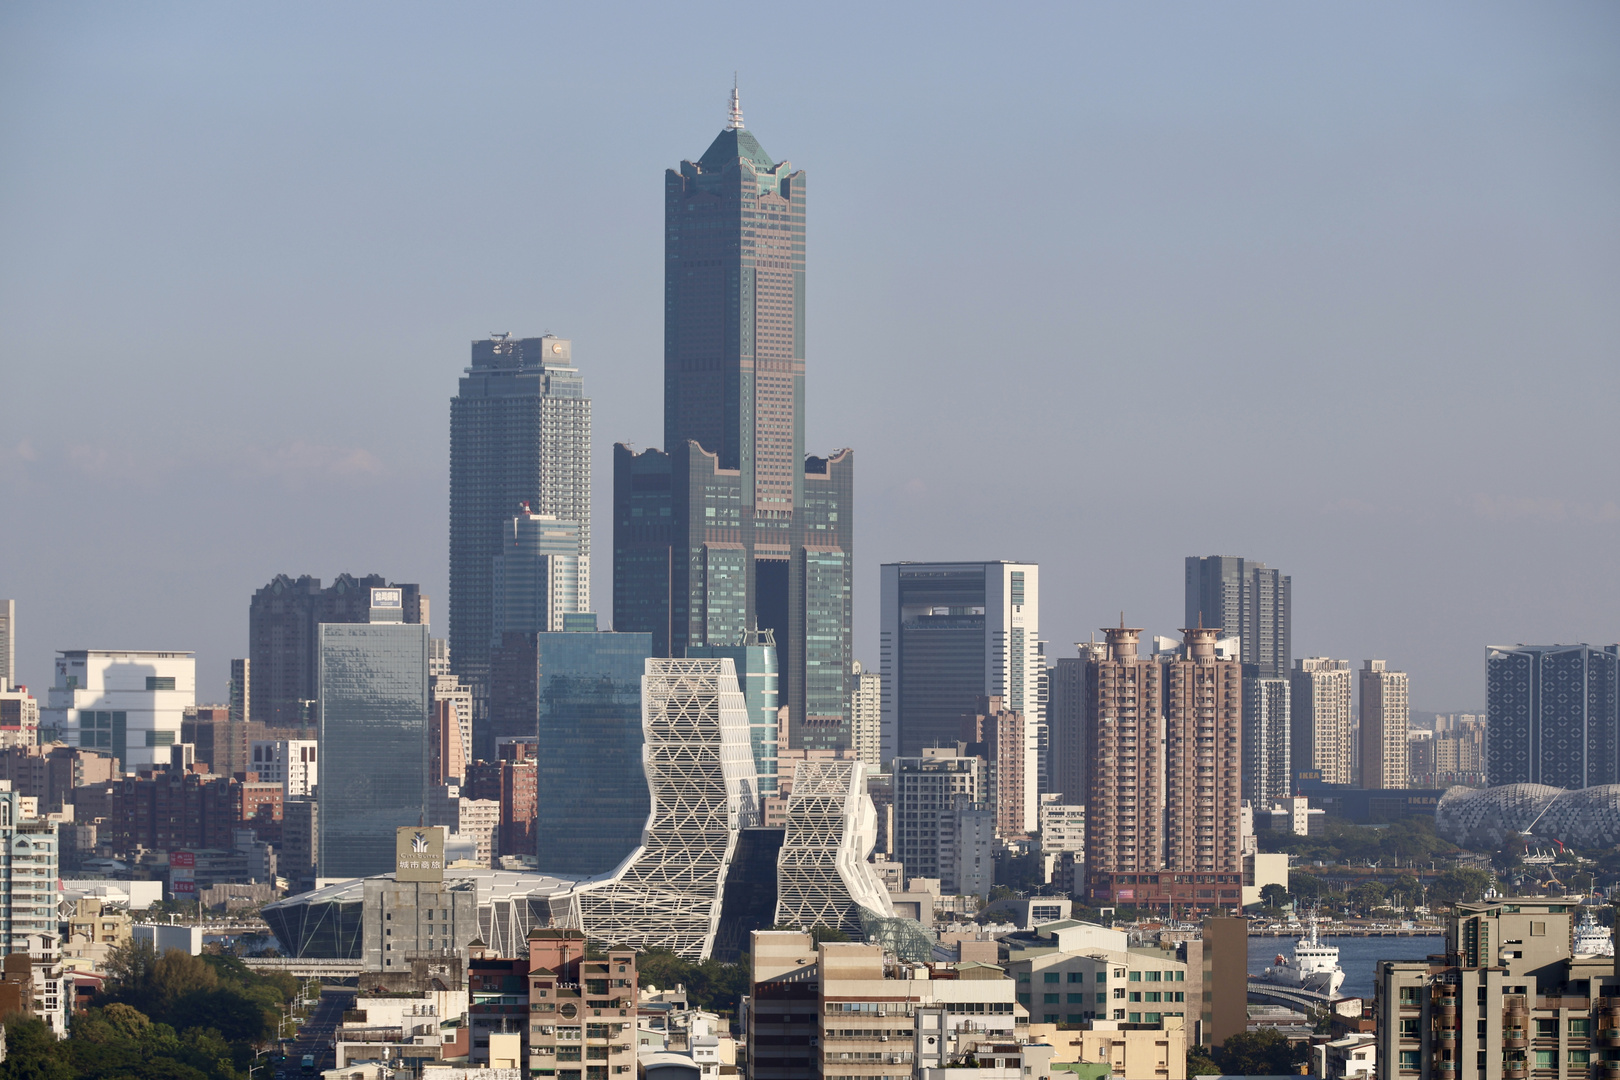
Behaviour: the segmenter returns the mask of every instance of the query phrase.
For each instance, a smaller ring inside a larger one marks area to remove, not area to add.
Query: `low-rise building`
[[[1350,1035],[1324,1043],[1312,1044],[1311,1051],[1313,1074],[1321,1080],[1372,1080],[1376,1075],[1376,1035],[1368,1033]]]
[[[1182,1017],[1168,1016],[1155,1023],[1135,1023],[1105,1019],[1087,1021],[1078,1026],[1030,1024],[1030,1038],[1051,1044],[1053,1051],[1051,1067],[1055,1075],[1081,1072],[1071,1066],[1089,1064],[1108,1066],[1113,1076],[1125,1078],[1158,1078],[1162,1080],[1184,1080],[1187,1076],[1187,1055],[1188,1037]]]
[[[637,1066],[636,1038],[638,983],[634,949],[610,949],[605,960],[585,960],[585,940],[581,931],[565,929],[536,929],[529,933],[526,1054],[530,1074],[560,1080],[633,1080]]]
[[[335,1034],[336,1064],[340,1070],[354,1063],[378,1060],[420,1068],[426,1062],[444,1060],[447,1045],[454,1045],[461,1021],[469,1011],[469,991],[457,989],[382,993],[360,993]]]
[[[127,911],[116,908],[98,898],[81,896],[73,901],[73,912],[67,920],[67,931],[62,951],[63,968],[72,972],[104,972],[107,959],[112,950],[131,940],[133,921]]]

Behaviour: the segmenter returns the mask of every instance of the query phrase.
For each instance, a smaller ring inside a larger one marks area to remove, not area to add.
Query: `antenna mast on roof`
[[[744,122],[740,104],[736,73],[734,71],[734,85],[730,100],[728,128],[736,130],[744,129]]]

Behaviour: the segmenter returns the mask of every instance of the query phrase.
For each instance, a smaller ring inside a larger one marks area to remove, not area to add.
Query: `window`
[[[1084,1004],[1086,995],[1082,993],[1071,993],[1067,995],[1067,1004]]]
[[[145,680],[147,691],[165,690],[170,691],[175,690],[175,678],[171,676],[167,677],[161,676],[147,676]]]
[[[1399,1004],[1404,1007],[1417,1007],[1421,1003],[1420,993],[1421,987],[1411,986],[1409,987],[1401,987],[1399,991]]]
[[[1058,983],[1060,980],[1060,974],[1057,972],[1048,972],[1043,974],[1043,981],[1046,983]]]
[[[1146,981],[1154,982],[1161,981],[1162,975],[1161,971],[1149,971],[1145,973]]]
[[[1530,936],[1546,936],[1546,921],[1531,920],[1530,925]]]
[[[1128,1014],[1129,1017],[1128,1022],[1137,1023],[1141,1023],[1141,1013],[1137,1012],[1132,1012]]]
[[[1160,992],[1154,991],[1148,991],[1145,996],[1145,1000],[1148,1002],[1160,1002]]]
[[[1590,1031],[1590,1021],[1586,1018],[1571,1018],[1568,1025],[1570,1037],[1588,1038]]]
[[[1555,1051],[1547,1050],[1536,1050],[1534,1053],[1534,1067],[1538,1069],[1549,1069],[1554,1067],[1555,1061]]]
[[[1535,1019],[1535,1037],[1539,1039],[1544,1038],[1556,1038],[1558,1033],[1558,1024],[1555,1018],[1549,1019]]]
[[[1400,1020],[1400,1037],[1404,1039],[1416,1039],[1420,1037],[1420,1021],[1416,1018]]]
[[[1401,1051],[1399,1058],[1400,1068],[1415,1070],[1419,1068],[1421,1055],[1419,1051]]]
[[[1031,994],[1027,993],[1019,993],[1016,995],[1018,1003],[1027,1006],[1031,1003]]]
[[[1044,1023],[1058,1023],[1059,1015],[1057,1014],[1044,1014]]]
[[[1128,982],[1140,982],[1141,980],[1142,972],[1133,970],[1129,972]]]
[[[1131,991],[1128,999],[1132,1002],[1141,1002],[1142,998],[1142,995],[1140,991]]]
[[[1126,996],[1126,992],[1124,988],[1115,988],[1113,991],[1113,998],[1117,1000],[1123,1000]]]
[[[1591,1054],[1589,1050],[1571,1050],[1569,1053],[1569,1062],[1571,1066],[1575,1066],[1584,1069],[1590,1066]]]
[[[1084,983],[1084,972],[1069,972],[1067,980],[1070,983]]]
[[[1043,995],[1043,1003],[1050,1004],[1057,1004],[1060,998],[1060,995],[1055,993],[1048,993]]]

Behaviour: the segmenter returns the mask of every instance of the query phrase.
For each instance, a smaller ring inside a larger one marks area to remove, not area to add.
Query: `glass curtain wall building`
[[[735,102],[731,121],[701,157],[665,174],[665,449],[636,452],[622,443],[615,450],[614,628],[652,634],[660,655],[683,657],[690,646],[731,645],[752,629],[774,632],[793,748],[843,748],[849,746],[849,681],[851,664],[853,453],[807,458],[804,452],[806,173],[773,161],[743,124]]]
[[[451,403],[451,433],[449,541],[449,647],[452,670],[470,686],[473,695],[476,756],[494,760],[494,736],[488,729],[492,641],[494,622],[493,559],[503,551],[503,538],[514,516],[523,512],[548,515],[579,526],[579,556],[588,562],[591,548],[590,487],[591,402],[571,358],[571,341],[550,336],[520,339],[501,334],[472,344],[472,360]]]
[[[322,751],[318,851],[319,877],[360,877],[393,870],[395,828],[423,823],[426,811],[429,774],[428,626],[380,621],[362,624],[322,624],[320,628],[320,746]]]
[[[646,660],[653,654],[649,633],[544,633],[536,635],[538,719],[537,766],[537,870],[561,877],[596,877],[612,872],[640,846],[650,810],[650,797],[642,759],[641,685]]]

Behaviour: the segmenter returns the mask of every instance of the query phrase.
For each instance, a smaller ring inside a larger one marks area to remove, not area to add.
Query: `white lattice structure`
[[[893,916],[894,910],[887,892],[866,861],[876,839],[876,813],[866,790],[865,765],[862,761],[818,761],[799,764],[787,808],[785,837],[778,859],[778,893],[775,923],[808,929],[817,925],[838,928],[857,940],[862,935],[861,908],[882,916]]]
[[[708,957],[718,928],[723,889],[740,828],[757,823],[757,782],[749,736],[749,718],[732,659],[672,659],[648,658],[642,683],[643,760],[651,796],[651,810],[641,844],[615,873],[601,882],[582,885],[577,895],[580,926],[589,938],[613,946],[666,947],[691,960]]]

